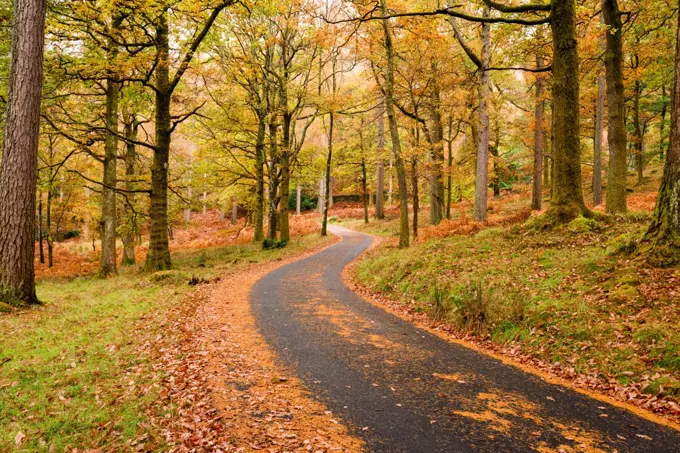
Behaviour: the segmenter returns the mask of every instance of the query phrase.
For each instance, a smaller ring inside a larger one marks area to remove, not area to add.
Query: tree
[[[400,201],[400,221],[399,248],[405,248],[409,247],[408,191],[403,159],[394,103],[395,67],[395,60],[393,40],[391,26],[388,20],[381,21],[384,34],[384,42],[387,64],[383,92],[385,100],[385,109],[387,114],[392,145],[392,153],[394,157],[399,187]],[[387,15],[386,4],[386,0],[381,0],[381,7],[383,15]]]
[[[593,177],[592,185],[593,195],[593,203],[595,206],[602,204],[602,159],[604,115],[605,87],[605,77],[600,68],[598,66],[597,83],[596,108],[594,130],[594,148],[593,152],[594,156]]]
[[[0,300],[5,302],[33,304],[38,302],[35,290],[34,263],[34,241],[37,157],[40,128],[40,103],[42,83],[44,38],[46,6],[45,0],[15,0],[7,116],[0,174]]]
[[[385,189],[384,185],[385,179],[384,153],[385,147],[385,134],[384,111],[384,100],[381,95],[377,109],[378,147],[377,151],[378,155],[377,168],[375,204],[375,215],[376,219],[381,220],[385,218],[384,209],[384,193]]]
[[[545,214],[549,222],[566,223],[581,215],[591,215],[584,202],[581,177],[579,93],[579,61],[576,34],[576,0],[551,0],[551,25],[553,44],[553,136],[552,140],[554,165],[553,182],[554,187],[551,206]]]
[[[626,194],[627,158],[625,116],[625,107],[623,69],[622,22],[617,0],[603,0],[603,18],[607,27],[606,36],[605,62],[606,70],[606,84],[608,107],[608,125],[609,167],[606,200],[606,211],[611,214],[625,212],[627,211]]]
[[[189,41],[185,52],[174,74],[171,77],[170,29],[168,18],[170,5],[162,4],[153,25],[156,54],[153,66],[154,84],[149,84],[155,93],[155,142],[152,147],[153,154],[150,201],[149,249],[145,265],[146,271],[157,271],[171,268],[172,264],[169,250],[168,223],[168,180],[170,149],[172,135],[179,121],[187,118],[176,118],[175,122],[171,113],[172,96],[190,65],[197,51],[221,12],[235,1],[226,0],[209,9],[209,15],[200,25]]]
[[[544,161],[543,157],[545,152],[544,147],[545,141],[544,124],[545,102],[545,82],[544,78],[539,76],[536,80],[535,85],[534,141],[533,177],[532,198],[531,208],[534,210],[542,210],[542,200],[543,194],[542,177]],[[536,62],[537,68],[543,67],[543,60],[542,55],[536,55]]]
[[[482,43],[481,56],[475,54],[463,37],[456,24],[455,16],[449,16],[449,22],[453,30],[454,36],[462,48],[479,71],[478,94],[478,109],[477,146],[475,180],[475,192],[473,218],[477,221],[485,221],[487,216],[488,171],[489,159],[489,143],[490,139],[488,106],[490,91],[490,77],[489,70],[491,54],[490,26],[489,22],[483,22],[481,28],[481,39]],[[490,15],[490,8],[486,5],[483,10],[483,18],[488,19]]]
[[[671,109],[671,126],[669,148],[667,154],[662,181],[652,221],[643,239],[643,252],[647,259],[654,264],[662,266],[670,266],[680,262],[680,14],[678,20],[678,30],[676,34],[675,65],[675,73]]]

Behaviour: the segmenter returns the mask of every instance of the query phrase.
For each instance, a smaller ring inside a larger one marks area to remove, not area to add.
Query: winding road
[[[564,387],[547,383],[539,377],[457,344],[449,342],[415,326],[365,301],[346,287],[341,276],[342,269],[371,245],[371,237],[335,226],[332,231],[342,237],[341,242],[303,260],[284,266],[262,278],[251,291],[250,298],[259,329],[287,367],[299,377],[314,395],[349,425],[351,431],[365,441],[368,451],[423,453],[448,452],[647,452],[651,453],[680,452],[680,432]]]

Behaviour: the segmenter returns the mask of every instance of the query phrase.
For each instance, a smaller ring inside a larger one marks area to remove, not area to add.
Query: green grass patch
[[[144,451],[164,451],[167,447],[156,426],[148,424],[148,412],[154,410],[162,387],[163,371],[153,368],[152,344],[157,336],[167,334],[162,326],[166,313],[178,305],[191,289],[188,283],[191,276],[206,280],[228,273],[237,272],[252,263],[279,259],[322,244],[329,240],[315,235],[293,239],[287,249],[262,250],[261,244],[247,244],[209,250],[183,251],[173,255],[175,270],[153,274],[142,273],[136,268],[123,268],[118,276],[102,280],[95,277],[40,281],[36,290],[44,305],[0,314],[0,451],[20,450],[35,452],[99,449],[105,451],[130,451],[133,440],[144,438]],[[19,448],[15,444],[15,436],[20,432],[26,436]]]
[[[679,331],[680,319],[677,303],[668,296],[678,269],[650,270],[631,258],[629,243],[640,237],[647,226],[648,216],[629,215],[618,218],[577,219],[567,226],[537,231],[530,225],[485,230],[474,236],[456,236],[417,243],[406,251],[383,245],[370,253],[356,266],[356,276],[369,287],[397,300],[420,307],[434,318],[500,343],[515,343],[543,360],[560,363],[579,372],[614,378],[623,383],[646,382],[655,372],[672,382],[680,382],[680,336],[674,333]]]

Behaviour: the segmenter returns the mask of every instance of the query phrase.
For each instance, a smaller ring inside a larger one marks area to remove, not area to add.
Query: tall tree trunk
[[[301,211],[302,191],[302,187],[299,181],[296,185],[296,215],[301,215]]]
[[[362,177],[362,189],[364,212],[364,223],[367,224],[369,223],[369,217],[368,213],[369,203],[369,194],[367,188],[367,174],[366,161],[363,156],[361,161]]]
[[[270,134],[270,148],[271,162],[269,180],[270,180],[269,191],[268,233],[268,239],[273,240],[277,239],[278,224],[279,180],[278,169],[276,163],[279,158],[277,137],[278,133],[278,126],[273,118],[269,126]]]
[[[640,99],[642,92],[642,86],[640,81],[636,80],[634,83],[633,110],[633,120],[634,142],[633,144],[635,163],[637,174],[637,185],[641,184],[643,181],[643,173],[645,161],[643,141],[643,133],[640,118]]]
[[[622,26],[621,17],[617,0],[603,0],[602,6],[603,18],[607,27],[605,55],[607,100],[608,108],[608,132],[609,166],[606,199],[606,212],[611,214],[627,212],[627,181],[627,155],[625,119],[625,107],[623,73],[623,51],[621,30]]]
[[[323,176],[319,181],[319,194],[317,206],[319,213],[323,215],[323,213],[325,209],[325,191],[326,193],[325,186],[325,176]]]
[[[408,203],[408,189],[406,183],[406,175],[402,156],[401,145],[394,104],[395,66],[395,59],[391,28],[389,21],[383,19],[382,24],[383,29],[387,61],[387,65],[385,87],[385,107],[389,122],[392,145],[392,153],[394,157],[397,173],[400,196],[400,223],[399,248],[408,248],[410,239],[409,234]],[[381,0],[381,7],[383,15],[386,15],[386,0]]]
[[[430,176],[430,223],[437,226],[442,220],[444,216],[444,191],[443,176],[444,154],[444,140],[443,142],[444,129],[441,112],[441,100],[439,87],[435,76],[435,81],[433,85],[433,90],[432,103],[430,109],[430,115],[432,123],[431,138],[432,146]],[[438,68],[434,64],[432,69],[435,73]]]
[[[289,213],[290,181],[290,155],[286,147],[282,150],[281,165],[280,194],[279,210],[280,212],[279,219],[279,223],[280,237],[281,241],[290,241]]]
[[[479,92],[479,104],[478,108],[479,122],[476,170],[475,198],[473,216],[474,221],[486,221],[487,217],[488,168],[489,152],[489,126],[488,103],[490,92],[490,80],[488,68],[490,63],[491,44],[490,41],[490,25],[487,23],[483,23],[481,28],[482,48],[481,58],[482,66],[480,69]],[[484,6],[483,17],[490,17],[490,12],[489,6]]]
[[[393,168],[394,164],[392,159],[391,157],[389,161],[388,180],[388,197],[387,202],[388,206],[391,206],[393,202]]]
[[[418,161],[416,156],[411,157],[411,175],[412,179],[411,183],[412,187],[413,211],[413,235],[414,239],[418,237],[418,230],[419,208],[420,210],[419,201],[418,178]]]
[[[494,145],[490,148],[490,152],[493,157],[493,177],[492,182],[493,194],[495,198],[500,197],[500,167],[500,127],[497,123],[495,130],[495,136]]]
[[[45,0],[15,0],[12,33],[10,75],[3,151],[0,166],[0,301],[25,305],[39,302],[35,291],[34,258],[35,210],[38,142],[40,130],[40,102],[42,85],[43,55],[46,4]]]
[[[549,105],[551,112],[550,118],[549,139],[549,143],[547,155],[547,161],[544,165],[545,169],[544,175],[545,179],[545,184],[549,189],[549,198],[552,203],[552,196],[553,198],[554,188],[554,136],[553,132],[555,120],[554,107],[552,98],[548,105]]]
[[[597,80],[597,88],[596,111],[594,130],[594,161],[592,186],[593,194],[593,203],[595,206],[602,204],[602,150],[603,138],[604,116],[605,84],[605,77],[600,69]]]
[[[158,61],[155,73],[156,78],[155,105],[155,146],[151,171],[150,219],[149,230],[150,236],[149,249],[145,266],[147,271],[157,271],[170,269],[172,265],[169,248],[168,225],[168,201],[167,196],[168,182],[169,157],[171,138],[171,90],[169,76],[169,45],[167,15],[167,11],[163,11],[156,28],[156,41],[158,56]]]
[[[39,201],[38,202],[38,224],[39,246],[39,259],[41,264],[45,264],[44,247],[44,242],[43,219],[43,195],[41,190],[38,196]]]
[[[326,202],[324,205],[321,234],[323,236],[327,235],[328,211],[331,204],[330,199],[332,191],[332,183],[331,172],[333,149],[334,117],[335,118],[334,112],[330,111],[329,116],[328,145],[327,158],[325,172],[326,170],[325,183],[325,191],[324,198]]]
[[[545,100],[544,95],[545,85],[545,81],[543,77],[539,75],[536,80],[535,87],[535,106],[534,129],[534,156],[533,171],[532,210],[542,210],[542,194],[543,188],[542,181],[543,173],[544,140],[544,122]],[[543,67],[543,57],[540,55],[536,55],[536,63],[538,68]]]
[[[452,131],[453,127],[453,117],[449,117],[449,122],[448,146],[447,167],[447,189],[446,212],[446,219],[450,220],[451,218],[452,188],[453,189],[452,171],[453,163],[453,135]]]
[[[258,119],[258,131],[255,151],[256,197],[256,205],[254,215],[254,242],[260,242],[264,240],[264,207],[265,201],[264,178],[265,147],[266,129],[266,121],[265,116],[261,115]]]
[[[329,203],[329,209],[333,207],[334,201],[334,195],[335,177],[331,175],[330,184],[330,188],[328,197]]]
[[[384,219],[384,193],[385,189],[384,185],[385,179],[384,156],[385,146],[385,134],[384,111],[385,99],[381,99],[379,106],[377,130],[378,128],[378,150],[377,148],[378,158],[376,180],[375,216],[376,218],[380,220]]]
[[[291,144],[290,136],[292,119],[289,113],[283,114],[283,136],[281,158],[281,172],[280,193],[281,197],[280,204],[280,214],[279,225],[281,241],[290,241],[289,213],[290,179],[291,170],[290,172],[290,148]]]
[[[131,266],[136,264],[135,249],[135,243],[138,232],[138,228],[136,214],[132,209],[136,209],[136,195],[130,191],[136,190],[136,185],[133,181],[136,175],[136,163],[137,159],[136,146],[132,141],[136,140],[139,126],[134,115],[131,115],[125,125],[125,136],[127,140],[126,146],[125,163],[125,172],[126,178],[125,189],[130,192],[126,195],[128,199],[126,206],[125,230],[122,236],[123,249],[122,266]]]
[[[234,197],[232,201],[231,221],[232,225],[235,225],[238,221],[238,206],[239,208],[238,198]]]
[[[552,0],[551,23],[553,42],[553,147],[554,169],[553,177],[554,187],[551,206],[546,214],[552,222],[562,223],[567,222],[581,215],[590,215],[583,198],[581,175],[580,140],[579,105],[579,62],[576,35],[575,0]]]
[[[643,239],[644,253],[652,264],[663,266],[671,266],[680,262],[680,28],[676,35],[675,74],[671,105],[671,118],[669,144],[661,186],[651,224]],[[680,27],[680,15],[678,15],[678,24]]]
[[[659,125],[659,157],[662,161],[664,159],[665,137],[664,135],[665,131],[665,125],[667,113],[668,103],[665,99],[667,94],[664,83],[662,85],[662,95],[663,101],[661,113],[661,119]]]
[[[51,183],[48,189],[47,197],[46,214],[46,224],[47,234],[46,239],[48,250],[48,267],[52,268],[54,264],[53,257],[53,249],[54,241],[52,233],[52,205],[53,193],[54,189]]]
[[[106,277],[117,273],[116,253],[117,205],[116,195],[117,177],[118,145],[118,114],[120,83],[112,78],[109,78],[106,83],[106,111],[105,115],[106,127],[103,180],[102,199],[101,242],[101,259],[99,277]]]
[[[202,212],[204,216],[207,212],[207,195],[206,184],[207,174],[203,174],[202,184],[204,191],[203,189],[202,200]]]

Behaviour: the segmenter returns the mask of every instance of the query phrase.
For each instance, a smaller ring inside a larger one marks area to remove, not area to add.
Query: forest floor
[[[45,305],[21,311],[0,305],[0,451],[156,451],[238,451],[361,451],[362,443],[284,367],[257,330],[246,295],[257,279],[294,259],[334,242],[317,237],[319,216],[313,213],[292,218],[293,240],[286,248],[263,252],[259,244],[252,244],[252,228],[221,221],[217,212],[193,215],[191,224],[175,230],[171,246],[176,270],[154,274],[140,273],[138,267],[122,269],[118,276],[104,280],[96,279],[99,245],[73,240],[55,245],[55,267],[37,264],[38,294]],[[386,219],[363,225],[363,207],[337,204],[331,211],[332,221],[386,238],[347,274],[358,293],[402,317],[453,340],[563,382],[645,408],[677,422],[680,418],[680,309],[677,305],[680,269],[651,269],[631,255],[617,253],[645,228],[654,205],[656,180],[652,177],[630,195],[631,214],[597,222],[581,221],[547,233],[528,230],[527,187],[521,187],[490,201],[490,221],[481,225],[470,220],[471,203],[454,204],[452,219],[437,226],[427,225],[427,209],[421,210],[419,238],[408,252],[396,249],[397,206],[388,206]],[[137,248],[140,264],[146,252],[145,245]]]
[[[259,244],[234,244],[218,247],[191,246],[192,241],[203,241],[202,236],[214,237],[207,229],[176,232],[176,238],[186,236],[192,240],[175,243],[174,270],[145,275],[136,268],[121,269],[118,276],[102,280],[90,275],[78,275],[89,267],[76,266],[77,254],[61,253],[55,263],[55,276],[40,275],[37,292],[44,305],[33,308],[0,312],[0,451],[187,451],[193,448],[204,451],[235,451],[234,443],[252,450],[259,444],[297,446],[299,450],[339,448],[357,452],[359,442],[346,434],[328,411],[305,395],[293,378],[276,368],[263,342],[257,342],[257,333],[247,313],[247,292],[254,279],[293,258],[330,244],[333,240],[318,236],[317,216],[304,216],[293,222],[298,233],[286,248],[264,251]],[[71,242],[66,251],[88,246]],[[289,430],[292,413],[295,417],[295,427]]]
[[[469,207],[464,203],[455,206],[453,219],[438,226],[427,226],[428,211],[422,210],[420,217],[425,223],[415,244],[408,250],[397,249],[398,218],[394,207],[389,207],[385,221],[371,220],[367,226],[362,222],[363,212],[356,207],[342,206],[332,213],[343,226],[387,238],[354,267],[351,276],[357,290],[415,322],[420,322],[454,338],[465,340],[489,352],[498,354],[569,382],[576,387],[595,391],[655,412],[676,421],[680,420],[680,291],[680,269],[655,269],[625,251],[633,239],[641,236],[649,222],[655,201],[658,181],[651,178],[629,195],[630,214],[594,221],[579,219],[568,225],[548,232],[534,231],[521,219],[526,217],[526,194],[510,193],[492,201],[492,214],[487,224],[475,224],[468,218]]]

